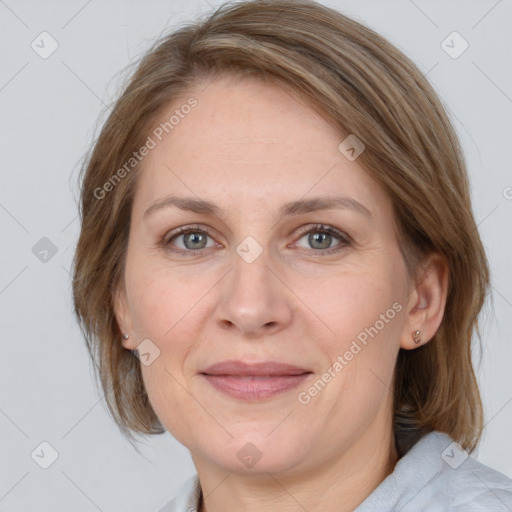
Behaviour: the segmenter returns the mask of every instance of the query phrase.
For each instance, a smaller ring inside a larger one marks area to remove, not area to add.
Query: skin
[[[392,431],[393,375],[398,348],[416,349],[411,333],[419,328],[424,344],[432,338],[441,322],[446,301],[447,271],[441,257],[434,255],[424,261],[425,272],[417,283],[409,279],[398,244],[390,198],[356,161],[350,161],[337,149],[343,137],[323,117],[279,88],[250,78],[236,79],[225,75],[209,83],[199,83],[190,93],[199,104],[145,157],[134,200],[124,278],[116,298],[116,316],[122,331],[130,335],[122,344],[133,351],[143,339],[150,339],[161,353],[149,366],[141,365],[143,378],[152,406],[165,428],[191,451],[205,498],[202,511],[351,511],[364,500],[392,470],[398,459]],[[206,367],[229,358],[253,362],[271,360],[297,365],[313,372],[300,387],[260,401],[243,401],[218,392],[198,373]],[[403,307],[308,404],[301,404],[296,396],[317,381],[365,328],[371,326],[397,302]],[[371,212],[372,219],[353,209],[334,209],[278,218],[277,211],[286,202],[314,196],[344,196],[357,200]],[[185,211],[172,206],[143,215],[150,206],[171,194],[211,201],[226,211],[222,217]],[[194,240],[179,234],[166,248],[161,242],[177,227],[195,225],[210,231],[205,247],[194,251]],[[334,235],[330,242],[312,241],[298,230],[318,224],[333,226],[353,239],[348,245]],[[247,236],[254,237],[264,252],[249,264],[235,250]],[[262,457],[251,468],[242,464],[236,454],[248,443],[255,445]],[[156,122],[165,121],[185,100],[171,104]],[[172,252],[172,248],[190,252],[189,256]],[[321,254],[337,247],[337,253]]]

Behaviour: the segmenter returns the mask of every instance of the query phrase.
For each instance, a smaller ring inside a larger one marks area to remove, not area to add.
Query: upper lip
[[[214,364],[203,370],[200,373],[208,375],[222,375],[245,376],[274,376],[297,375],[307,373],[311,373],[309,370],[289,364],[275,361],[268,361],[256,363],[247,363],[235,360],[228,360]]]

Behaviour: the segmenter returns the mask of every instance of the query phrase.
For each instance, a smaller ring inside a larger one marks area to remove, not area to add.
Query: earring
[[[412,333],[412,337],[415,344],[417,344],[421,343],[421,335],[420,330],[417,330]]]
[[[123,340],[127,340],[129,337],[129,335],[128,334],[124,334],[123,336]]]

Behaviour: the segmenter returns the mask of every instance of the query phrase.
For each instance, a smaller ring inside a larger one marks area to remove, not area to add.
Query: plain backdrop
[[[77,180],[79,163],[92,141],[100,114],[113,98],[122,81],[119,72],[140,55],[162,34],[220,4],[217,0],[144,1],[30,1],[0,0],[0,218],[1,234],[0,277],[1,352],[0,361],[0,511],[156,511],[174,495],[194,470],[188,451],[167,434],[140,442],[140,454],[124,439],[113,422],[96,387],[85,346],[71,310],[70,269],[79,227],[77,215]],[[509,62],[512,48],[512,2],[508,0],[451,1],[413,0],[379,1],[331,0],[322,2],[372,27],[405,52],[428,76],[446,106],[461,139],[469,167],[475,216],[491,263],[493,304],[487,302],[482,319],[483,352],[477,371],[485,406],[486,428],[475,457],[512,478],[512,380],[511,376],[512,288],[511,252],[512,184],[510,154],[512,127],[512,69]],[[51,45],[59,44],[53,54],[43,59],[40,53],[53,49]],[[45,470],[40,465],[57,456],[55,462]],[[452,55],[445,51],[447,36]],[[467,43],[468,48],[454,59]]]

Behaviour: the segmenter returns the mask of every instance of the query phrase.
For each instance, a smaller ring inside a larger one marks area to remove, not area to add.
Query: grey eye
[[[308,243],[315,249],[325,249],[330,247],[333,238],[331,234],[322,232],[317,232],[308,234]]]
[[[199,231],[195,232],[191,232],[179,235],[183,237],[183,241],[185,248],[192,250],[202,249],[206,247],[206,244],[208,236],[207,234]]]

